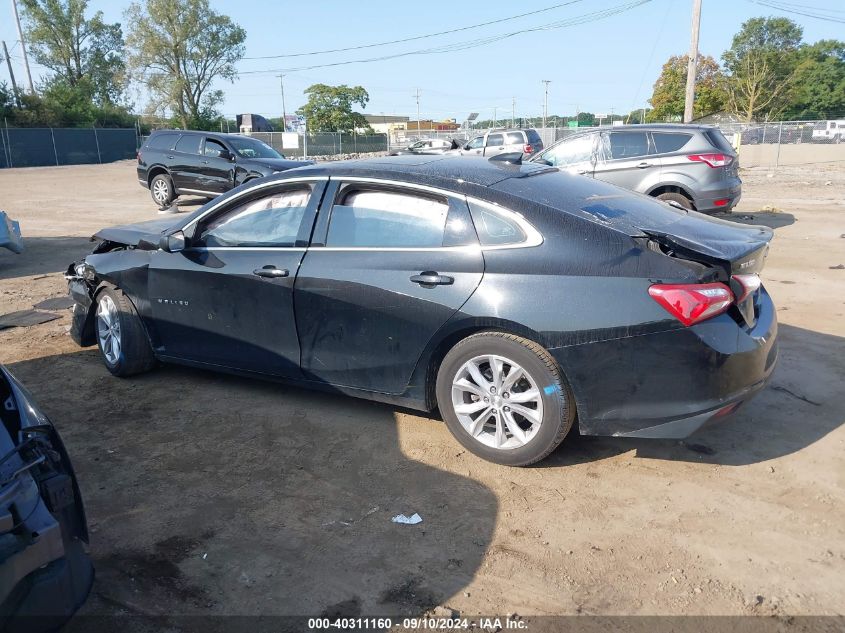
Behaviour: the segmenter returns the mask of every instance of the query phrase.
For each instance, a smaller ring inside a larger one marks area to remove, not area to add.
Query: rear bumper
[[[764,387],[771,375],[777,360],[777,322],[775,308],[768,294],[762,289],[757,305],[758,317],[754,328],[742,327],[727,313],[696,326],[608,341],[550,350],[570,378],[578,410],[580,433],[587,435],[669,438],[685,438],[712,419],[730,414]]]
[[[147,176],[147,169],[139,166],[136,169],[138,181],[141,186],[145,188],[149,188]]]
[[[732,178],[708,185],[697,191],[693,202],[697,211],[706,213],[717,212],[727,212],[737,205],[741,197],[741,180],[738,178]],[[721,204],[717,205],[717,201],[724,201],[727,200],[727,204]]]

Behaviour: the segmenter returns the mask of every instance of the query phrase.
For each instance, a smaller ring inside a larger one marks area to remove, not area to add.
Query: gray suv
[[[701,212],[727,212],[736,205],[741,195],[741,181],[738,175],[738,157],[734,149],[717,128],[698,125],[663,124],[618,126],[575,134],[560,141],[534,156],[529,160],[555,166],[562,170],[585,175]]]
[[[463,147],[460,153],[464,155],[477,155],[489,157],[504,153],[511,153],[522,152],[524,159],[543,149],[543,142],[537,131],[533,129],[494,129],[472,139]]]

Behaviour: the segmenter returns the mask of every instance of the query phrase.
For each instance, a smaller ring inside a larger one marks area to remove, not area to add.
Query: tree
[[[207,0],[146,0],[145,6],[133,2],[126,11],[127,20],[132,26],[127,38],[127,46],[130,51],[128,63],[133,76],[148,87],[153,96],[153,108],[169,109],[176,114],[183,128],[202,127],[202,122],[216,117],[215,107],[223,100],[223,91],[211,89],[216,78],[232,81],[237,77],[236,63],[244,56],[246,32],[228,17],[212,10]]]
[[[684,111],[686,82],[689,55],[671,56],[663,66],[661,73],[654,85],[652,96],[649,101],[653,108],[647,115],[647,121],[669,121],[682,119]],[[694,118],[724,110],[728,97],[725,84],[725,77],[717,62],[712,57],[699,55],[697,62],[694,108]]]
[[[823,40],[811,45],[803,46],[799,52],[800,61],[795,72],[794,87],[788,113],[789,117],[802,118],[817,118],[824,119],[845,113],[845,42],[834,40]]]
[[[370,127],[365,117],[352,109],[353,105],[358,104],[364,109],[369,100],[369,96],[366,90],[361,86],[350,87],[346,85],[332,86],[324,84],[315,84],[308,87],[303,93],[309,98],[305,105],[297,110],[297,114],[305,116],[308,130],[314,132],[334,131],[349,132],[359,129],[369,130]]]
[[[729,73],[728,86],[729,103],[732,110],[749,121],[760,117],[774,118],[783,112],[788,105],[795,78],[795,72],[799,61],[797,52],[804,32],[801,27],[788,18],[752,18],[744,23],[733,39],[731,48],[723,54],[722,58]]]
[[[101,104],[116,103],[120,98],[125,67],[123,60],[123,37],[120,23],[111,24],[104,22],[102,12],[98,11],[88,20],[85,16],[89,0],[22,0],[23,14],[31,52],[36,62],[52,70],[55,75],[48,81],[57,81],[73,88],[82,83],[88,84],[83,92]]]

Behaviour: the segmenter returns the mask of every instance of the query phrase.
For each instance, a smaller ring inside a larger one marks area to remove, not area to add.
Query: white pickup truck
[[[812,132],[812,142],[837,143],[841,143],[845,138],[845,119],[840,120],[820,121],[816,123]]]

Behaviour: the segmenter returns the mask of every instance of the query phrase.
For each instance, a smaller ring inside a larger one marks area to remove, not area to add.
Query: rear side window
[[[692,134],[678,133],[673,133],[653,132],[652,134],[657,154],[679,151],[683,146],[687,144],[692,137]]]
[[[200,154],[200,146],[203,139],[200,135],[191,134],[193,135],[183,135],[177,143],[174,149],[179,152],[193,154]]]
[[[524,140],[521,132],[511,132],[506,134],[506,144],[524,144]]]
[[[703,133],[713,146],[725,153],[733,153],[734,149],[724,136],[719,130],[713,129],[711,130],[705,130]]]
[[[163,150],[172,148],[178,136],[177,134],[155,134],[150,137],[147,142],[147,147],[153,149],[161,149]]]
[[[449,206],[446,200],[421,196],[410,193],[391,191],[363,191],[357,190],[344,195],[341,203],[333,206],[326,243],[327,247],[433,248],[443,245]]]
[[[522,243],[527,239],[526,234],[515,220],[506,214],[476,203],[470,202],[470,209],[480,244],[484,246],[497,246]]]
[[[306,187],[268,194],[238,205],[206,224],[199,239],[206,247],[291,247],[295,245],[300,226],[312,191]]]
[[[609,141],[610,159],[619,159],[639,157],[649,154],[647,136],[645,132],[611,132],[609,135]]]
[[[490,134],[487,139],[487,146],[502,146],[504,143],[504,138],[503,134]]]

